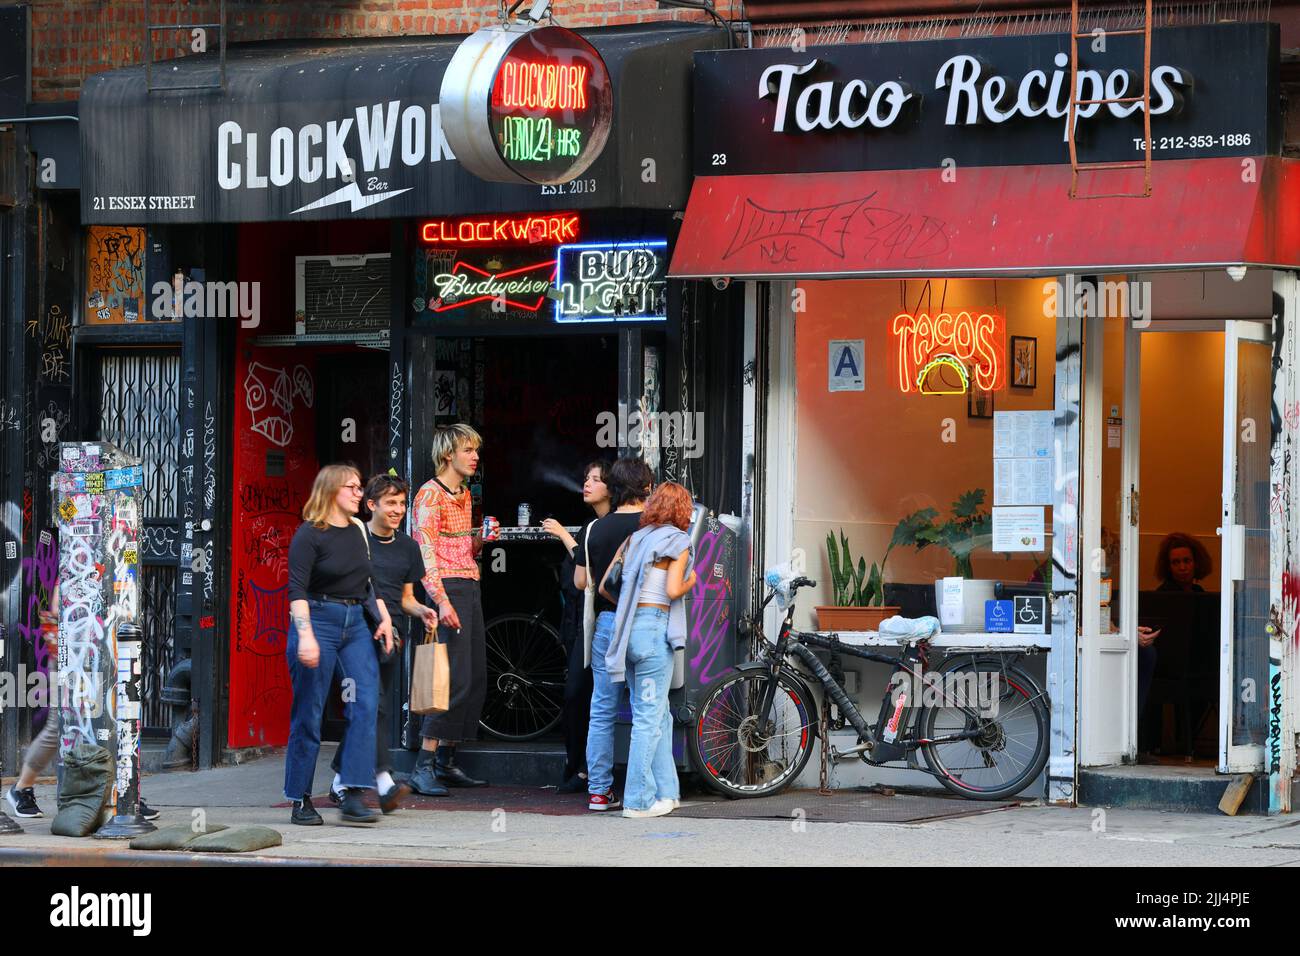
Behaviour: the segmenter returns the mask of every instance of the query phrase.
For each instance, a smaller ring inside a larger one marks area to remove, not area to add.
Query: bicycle
[[[831,748],[835,762],[856,756],[874,766],[906,759],[907,768],[933,774],[944,787],[968,799],[993,800],[1017,794],[1040,774],[1049,758],[1049,696],[1017,664],[1021,651],[1009,661],[996,651],[954,655],[936,669],[929,668],[929,639],[909,640],[896,657],[845,644],[836,636],[792,631],[796,591],[816,584],[803,576],[789,583],[789,605],[775,646],[763,638],[760,659],[737,666],[707,688],[695,713],[688,751],[695,770],[710,788],[729,798],[748,798],[776,794],[791,784],[807,764],[819,726],[816,704],[806,679],[789,664],[797,660],[820,682],[841,716],[830,726],[850,725],[859,737],[856,746],[841,753]],[[812,651],[813,647],[894,666],[876,723],[869,725],[844,689]],[[775,588],[762,604],[764,609],[778,595]],[[915,759],[918,749],[925,758],[925,768]]]
[[[487,694],[479,723],[481,728],[498,739],[521,742],[539,738],[556,727],[561,720],[568,661],[568,655],[558,630],[548,619],[548,602],[533,613],[509,613],[496,616],[485,623]],[[551,593],[560,594],[557,567],[552,566],[557,584]]]

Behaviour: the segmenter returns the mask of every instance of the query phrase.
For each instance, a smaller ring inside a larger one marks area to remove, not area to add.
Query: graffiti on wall
[[[696,686],[702,686],[712,681],[734,663],[728,639],[733,629],[733,585],[731,569],[735,567],[736,536],[715,519],[711,518],[696,547],[695,565],[698,581],[691,593],[691,605],[688,666]]]
[[[250,428],[277,446],[286,447],[292,442],[294,435],[294,410],[296,401],[300,401],[304,407],[312,408],[314,399],[314,384],[310,373],[303,365],[295,365],[291,372],[286,368],[277,368],[257,362],[251,362],[244,380],[244,393],[246,409],[251,416]]]
[[[85,277],[86,285],[85,315],[88,324],[118,324],[140,322],[144,303],[145,229],[140,227],[88,226],[86,238],[87,265]]]

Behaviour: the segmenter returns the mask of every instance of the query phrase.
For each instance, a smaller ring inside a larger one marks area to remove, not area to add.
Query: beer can
[[[497,518],[490,516],[485,516],[482,525],[482,537],[484,541],[489,541],[496,540],[499,536],[500,523]]]
[[[531,509],[529,503],[521,503],[518,507],[517,520],[518,527],[528,527],[531,523]]]

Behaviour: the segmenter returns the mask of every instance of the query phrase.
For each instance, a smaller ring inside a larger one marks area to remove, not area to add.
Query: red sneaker
[[[592,794],[589,796],[588,809],[591,811],[600,811],[615,810],[621,807],[621,799],[613,794],[612,790],[604,794]]]

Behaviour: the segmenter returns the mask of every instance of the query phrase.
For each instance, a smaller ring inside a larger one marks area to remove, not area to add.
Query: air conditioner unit
[[[347,333],[370,334],[389,331],[390,321],[391,255],[387,253],[331,256],[300,256],[295,258],[295,333],[299,335],[322,333]]]

